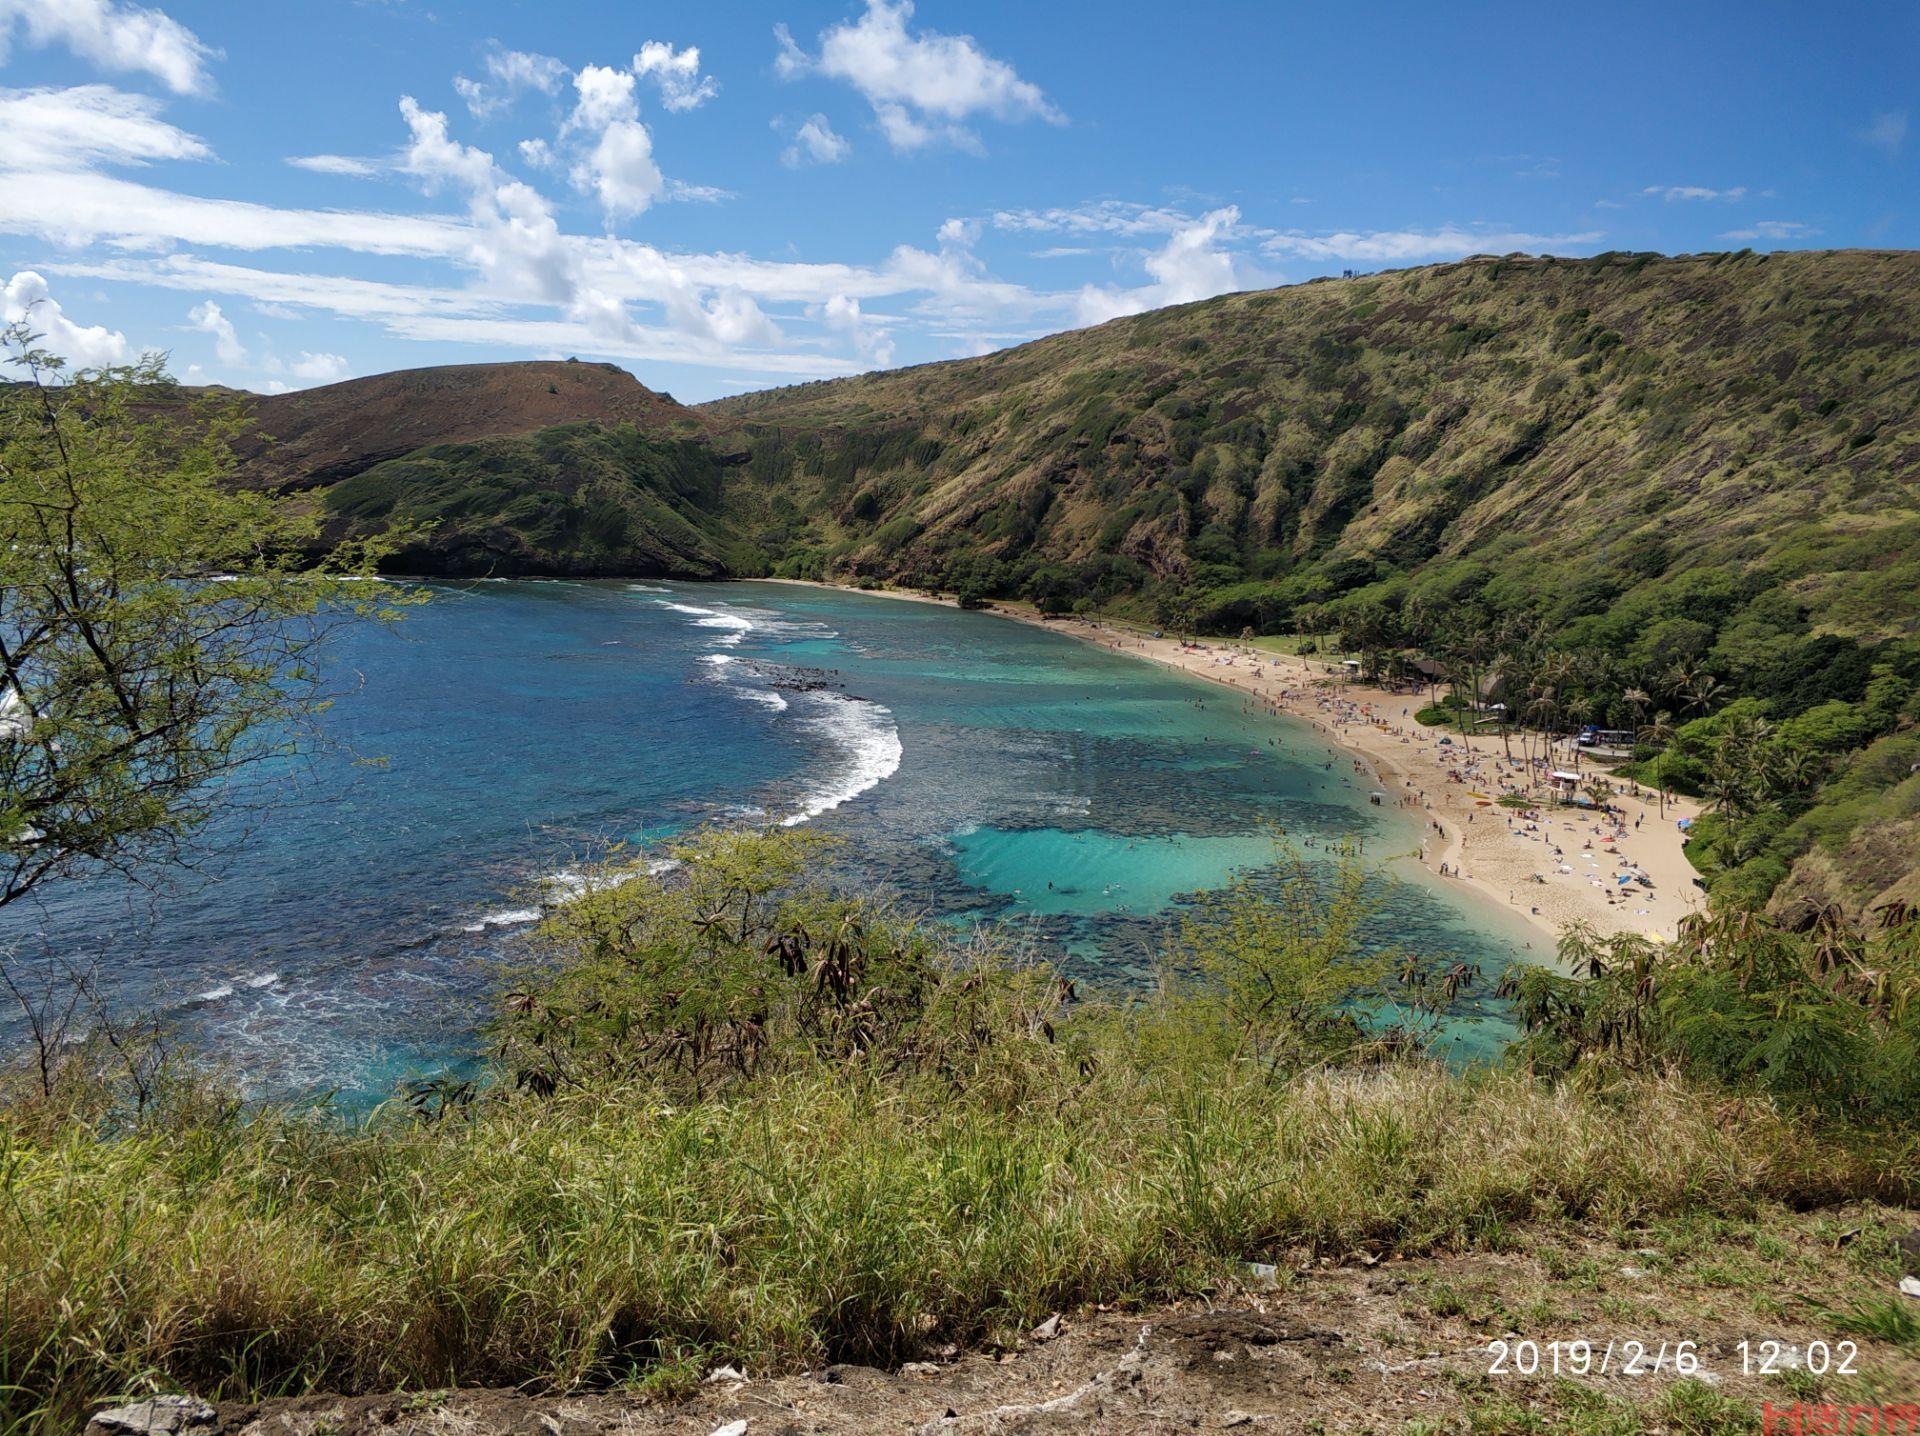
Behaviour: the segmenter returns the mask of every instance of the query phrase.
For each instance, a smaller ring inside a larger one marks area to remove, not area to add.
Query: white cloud
[[[382,167],[379,161],[364,158],[329,154],[286,157],[286,163],[292,166],[317,173],[357,177],[366,177],[378,173]]]
[[[442,112],[424,110],[411,96],[401,96],[399,107],[411,137],[402,158],[402,168],[422,180],[430,193],[450,182],[468,191],[478,191],[491,184],[496,171],[490,154],[452,139],[446,115]]]
[[[653,157],[651,134],[638,118],[634,74],[610,67],[587,65],[574,75],[577,103],[562,129],[562,137],[578,134],[590,137],[569,174],[576,189],[597,195],[609,219],[640,214],[665,193],[666,183]]]
[[[219,305],[210,299],[190,309],[188,317],[193,327],[212,336],[215,342],[217,356],[223,364],[236,365],[244,363],[248,357],[246,348],[239,339],[232,323],[223,313]]]
[[[87,168],[97,164],[142,165],[155,161],[208,159],[212,154],[200,139],[159,118],[160,102],[99,83],[66,88],[0,89],[0,135],[5,137],[6,152],[0,168]]]
[[[1878,112],[1872,122],[1860,135],[1863,141],[1885,151],[1889,157],[1897,156],[1903,146],[1908,130],[1908,115],[1905,110]]]
[[[1237,208],[1230,206],[1209,212],[1170,235],[1164,247],[1146,259],[1145,266],[1155,283],[1129,290],[1089,285],[1081,291],[1077,312],[1082,323],[1090,324],[1167,305],[1186,303],[1242,288],[1233,256],[1219,247],[1222,239],[1230,235],[1241,219]]]
[[[986,54],[970,35],[947,35],[931,30],[910,31],[907,23],[915,11],[911,0],[869,0],[861,18],[833,26],[819,34],[819,54],[810,56],[797,46],[785,26],[776,27],[778,73],[787,79],[814,73],[849,84],[869,102],[884,135],[896,150],[909,151],[940,141],[968,148],[978,147],[977,137],[960,122],[980,114],[1011,122],[1035,117],[1059,124],[1065,118],[1037,86],[1021,78],[1010,64]]]
[[[634,120],[617,120],[607,126],[587,158],[573,169],[575,187],[595,192],[609,217],[634,216],[643,212],[665,191],[665,182],[652,153],[651,135],[644,125]]]
[[[401,215],[371,211],[290,210],[248,202],[185,195],[105,175],[42,170],[16,172],[5,176],[9,191],[34,196],[32,206],[0,206],[0,233],[34,234],[66,246],[103,238],[122,248],[164,249],[178,243],[247,250],[316,246],[379,254],[447,257],[460,255],[469,243],[469,226],[460,220],[428,215]]]
[[[1043,210],[1026,209],[995,212],[991,219],[995,229],[1008,232],[1094,234],[1112,234],[1130,237],[1171,234],[1192,225],[1193,216],[1177,210],[1117,200],[1106,200],[1070,207],[1059,207]]]
[[[667,180],[663,198],[667,200],[698,203],[721,203],[736,197],[734,193],[721,187],[691,184],[676,180]]]
[[[706,334],[721,344],[768,346],[779,342],[782,336],[778,328],[764,313],[752,297],[739,291],[726,291],[701,306],[702,325]]]
[[[782,152],[782,162],[790,168],[797,168],[807,163],[830,164],[844,160],[851,151],[851,143],[835,132],[824,115],[815,113],[801,123],[795,132],[793,143]]]
[[[966,247],[976,231],[971,220],[944,225],[938,253],[902,244],[879,264],[797,263],[724,253],[673,254],[628,239],[563,233],[550,204],[533,187],[504,173],[489,153],[459,140],[444,114],[401,99],[407,141],[380,167],[461,199],[463,212],[452,214],[296,209],[186,195],[97,173],[33,170],[10,174],[6,186],[35,197],[34,204],[0,208],[0,232],[31,235],[65,246],[98,242],[121,252],[118,258],[42,266],[44,270],[219,296],[223,321],[234,299],[381,324],[394,336],[755,369],[762,373],[814,376],[848,371],[846,358],[810,351],[818,340],[786,338],[770,305],[820,306],[839,295],[854,303],[884,296],[911,296],[917,321],[933,335],[1017,332],[1040,314],[1069,315],[1074,299],[994,279]],[[342,274],[282,273],[209,259],[196,251],[332,250],[439,260],[463,273],[461,283],[387,283]],[[857,347],[872,362],[891,362],[885,322],[864,318]],[[657,306],[662,325],[640,324],[628,311],[633,304]],[[264,350],[255,358],[263,377],[284,372]],[[668,187],[669,196],[697,198],[694,186]],[[574,152],[592,137],[575,131]]]
[[[295,377],[320,383],[332,383],[346,378],[350,371],[348,362],[344,356],[331,353],[302,351],[288,368]]]
[[[567,67],[554,57],[531,52],[494,49],[485,61],[489,73],[496,81],[515,89],[532,89],[551,95],[557,91],[567,72]]]
[[[271,271],[176,254],[160,259],[117,259],[101,263],[59,262],[46,267],[58,275],[133,283],[186,292],[214,292],[244,298],[269,317],[296,317],[292,311],[324,312],[346,318],[379,320],[393,315],[439,313],[485,314],[498,312],[503,306],[486,295],[467,289],[399,284],[334,275]]]
[[[635,77],[631,72],[607,66],[587,65],[574,75],[573,80],[577,98],[574,110],[564,126],[565,130],[581,129],[596,132],[617,121],[634,119],[638,112],[635,96]]]
[[[1820,234],[1819,230],[1803,223],[1777,220],[1762,220],[1749,227],[1738,229],[1724,233],[1721,238],[1735,241],[1772,240],[1787,241],[1807,238]]]
[[[937,239],[942,248],[970,248],[978,239],[982,228],[976,219],[955,217],[944,221],[937,233]]]
[[[846,294],[836,294],[817,310],[819,316],[828,328],[847,334],[856,351],[878,367],[885,367],[893,361],[894,345],[885,326],[873,323],[863,311],[859,300]]]
[[[718,85],[714,78],[700,74],[700,53],[697,47],[690,46],[678,51],[669,43],[648,40],[634,57],[631,69],[636,76],[651,79],[659,89],[663,106],[671,112],[683,112],[697,107],[718,94]]]
[[[1445,226],[1434,230],[1339,232],[1316,235],[1292,232],[1271,236],[1262,246],[1267,253],[1296,255],[1319,260],[1349,259],[1386,263],[1405,263],[1461,257],[1481,253],[1555,253],[1590,246],[1605,236],[1599,231],[1554,235]]]
[[[1744,197],[1749,192],[1745,186],[1726,188],[1715,188],[1693,185],[1656,185],[1644,187],[1642,194],[1650,196],[1659,196],[1668,201],[1717,201],[1734,202]]]
[[[482,61],[492,85],[463,76],[456,76],[452,84],[475,119],[485,119],[508,106],[518,94],[532,89],[548,95],[555,94],[568,74],[567,67],[554,57],[531,52],[507,50],[494,45]]]
[[[93,367],[124,362],[130,349],[124,335],[101,326],[82,326],[69,319],[58,302],[51,298],[47,281],[37,271],[25,270],[15,273],[0,292],[0,316],[8,326],[24,322],[37,337],[35,343],[82,367]]]
[[[0,62],[4,62],[13,35],[22,29],[28,43],[38,47],[60,44],[102,69],[147,73],[178,94],[204,94],[213,88],[206,66],[221,53],[203,44],[194,33],[159,10],[110,0],[0,0]]]

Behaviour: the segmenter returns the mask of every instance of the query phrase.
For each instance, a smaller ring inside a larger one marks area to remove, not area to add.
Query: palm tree
[[[1660,813],[1663,819],[1668,795],[1664,779],[1669,748],[1675,736],[1675,730],[1670,712],[1663,710],[1657,713],[1651,723],[1636,729],[1636,739],[1641,742],[1660,746],[1661,750],[1655,759],[1655,779],[1659,797]]]
[[[1827,756],[1809,750],[1799,749],[1785,754],[1778,763],[1777,773],[1783,787],[1791,792],[1803,792],[1817,785],[1830,766]]]
[[[1632,729],[1637,733],[1641,725],[1645,710],[1651,703],[1651,697],[1645,689],[1637,685],[1627,686],[1623,692],[1622,699],[1629,707],[1632,717]]]

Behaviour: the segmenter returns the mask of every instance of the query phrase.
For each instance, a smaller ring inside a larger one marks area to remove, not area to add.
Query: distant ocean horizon
[[[1511,960],[1546,960],[1522,922],[1391,857],[1418,848],[1418,816],[1367,801],[1374,781],[1310,726],[1249,711],[1238,694],[1143,661],[990,615],[835,590],[768,583],[492,580],[425,585],[430,600],[392,628],[353,628],[329,652],[321,745],[248,781],[250,802],[212,826],[205,864],[156,895],[115,878],[61,884],[0,914],[0,950],[29,975],[48,958],[92,967],[109,1002],[158,1012],[264,1091],[343,1087],[369,1093],[468,1056],[499,964],[511,958],[544,907],[567,899],[594,858],[717,822],[813,826],[848,838],[837,854],[847,879],[945,923],[987,922],[1092,984],[1136,988],[1151,980],[1169,925],[1195,897],[1272,863],[1276,828],[1312,858],[1345,841],[1382,866],[1373,941],[1471,961],[1486,978],[1446,1031],[1454,1053],[1486,1056],[1511,1034],[1486,992]],[[0,1045],[25,1037],[13,1015],[0,1018]]]

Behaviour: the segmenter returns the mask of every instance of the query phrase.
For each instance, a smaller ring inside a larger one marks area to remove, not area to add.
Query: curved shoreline
[[[978,611],[1063,634],[1128,657],[1145,659],[1238,692],[1259,710],[1304,723],[1371,772],[1381,789],[1440,828],[1437,845],[1422,844],[1416,857],[1439,883],[1456,885],[1556,942],[1567,925],[1584,922],[1604,937],[1624,931],[1671,941],[1683,917],[1705,906],[1676,823],[1698,814],[1691,801],[1668,799],[1663,816],[1653,799],[1622,794],[1614,800],[1629,821],[1618,839],[1597,826],[1591,814],[1545,808],[1538,828],[1513,827],[1513,812],[1476,797],[1476,782],[1492,787],[1507,767],[1497,748],[1459,740],[1458,752],[1442,753],[1454,735],[1418,728],[1409,715],[1419,700],[1347,680],[1300,657],[1247,650],[1224,641],[1198,649],[1082,617],[1044,618],[1027,606],[996,602]],[[794,579],[762,580],[957,608],[955,601],[897,589],[866,589]],[[1606,885],[1599,872],[1623,865],[1636,867],[1653,879],[1653,890]],[[1448,764],[1468,754],[1470,778]],[[1492,774],[1475,771],[1490,763]]]

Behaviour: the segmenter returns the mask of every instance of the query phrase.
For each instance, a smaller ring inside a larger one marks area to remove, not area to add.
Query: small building
[[[1579,773],[1563,770],[1552,770],[1549,775],[1549,786],[1555,793],[1570,797],[1579,794],[1582,777]]]

